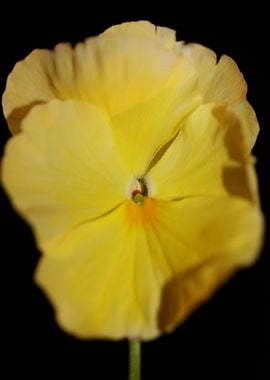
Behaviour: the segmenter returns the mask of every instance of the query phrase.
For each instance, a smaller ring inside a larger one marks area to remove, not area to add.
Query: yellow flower
[[[250,265],[256,259],[262,240],[263,220],[259,205],[254,160],[250,153],[258,132],[258,125],[254,111],[246,100],[247,85],[233,60],[223,55],[217,64],[215,54],[203,46],[175,41],[174,31],[142,21],[114,26],[98,37],[91,38],[73,48],[68,44],[59,44],[53,51],[35,50],[25,60],[18,63],[9,77],[3,100],[4,112],[14,136],[7,145],[2,167],[2,181],[15,207],[33,228],[38,246],[43,254],[35,275],[36,282],[42,287],[55,307],[58,322],[67,331],[81,338],[105,337],[116,339],[124,337],[150,339],[172,330],[187,317],[194,308],[208,298],[216,288],[239,268]]]

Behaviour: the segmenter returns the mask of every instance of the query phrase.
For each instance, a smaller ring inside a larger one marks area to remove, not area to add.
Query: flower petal
[[[217,64],[216,54],[211,50],[199,44],[192,43],[186,44],[182,41],[179,42],[177,42],[176,50],[181,54],[185,55],[195,67],[198,72],[200,90],[203,96],[204,102],[216,102],[225,101],[230,105],[235,113],[240,119],[246,129],[247,135],[250,151],[254,145],[259,129],[258,122],[254,111],[250,104],[246,101],[247,85],[235,62],[229,56],[222,56]]]
[[[237,119],[223,106],[218,107],[212,104],[208,104],[199,107],[186,121],[179,134],[160,160],[150,171],[147,177],[150,190],[150,196],[166,200],[201,195],[209,195],[218,196],[231,194],[252,200],[257,200],[257,187],[253,177],[253,162],[248,153],[245,131]]]
[[[36,276],[36,281],[45,291],[56,308],[58,321],[65,330],[81,338],[106,338],[119,339],[124,337],[146,339],[151,339],[177,325],[196,305],[204,300],[220,283],[224,277],[220,277],[220,273],[230,273],[238,267],[250,264],[255,258],[261,241],[262,219],[259,210],[248,202],[232,198],[216,199],[205,197],[174,202],[156,202],[156,215],[152,221],[140,219],[129,219],[129,200],[104,217],[75,228],[52,248],[57,252],[54,256],[49,254],[41,259]],[[137,211],[144,214],[143,207]],[[214,266],[214,262],[218,262],[218,267]]]
[[[239,104],[235,105],[232,109],[234,113],[238,118],[244,126],[246,130],[248,135],[247,138],[250,143],[250,150],[254,145],[256,141],[258,133],[259,133],[259,126],[257,118],[254,110],[248,101],[244,101]]]
[[[95,107],[78,101],[67,101],[63,102],[56,100],[48,104],[35,107],[23,122],[23,132],[11,139],[7,146],[3,162],[3,182],[7,191],[19,212],[32,224],[37,236],[38,242],[42,248],[58,239],[61,235],[79,223],[96,218],[110,211],[126,198],[126,190],[130,175],[120,158],[112,136],[111,128],[107,119],[101,111]]]
[[[3,106],[5,115],[8,120],[10,129],[15,133],[19,131],[21,121],[33,106],[56,98],[61,99],[77,99],[89,102],[99,106],[114,115],[158,93],[167,83],[175,70],[179,73],[178,67],[179,61],[186,61],[185,57],[181,57],[174,51],[165,46],[170,38],[163,30],[158,35],[164,35],[164,43],[159,42],[163,37],[153,38],[152,33],[149,37],[139,33],[124,32],[118,33],[104,33],[97,37],[88,39],[83,43],[78,43],[73,50],[69,44],[58,44],[53,51],[43,50],[35,50],[24,60],[18,63],[8,78],[6,90],[3,97]],[[186,67],[191,66],[186,63]],[[182,78],[184,73],[180,73]]]
[[[239,69],[236,63],[229,56],[223,55],[220,59],[215,69],[212,73],[211,78],[205,90],[205,97],[206,101],[225,101],[232,105],[237,104],[244,100],[246,96],[247,90],[247,85],[242,74]]]
[[[125,22],[121,24],[113,26],[107,29],[104,33],[124,34],[135,35],[148,38],[153,38],[158,40],[164,46],[168,48],[174,48],[176,44],[176,35],[175,31],[169,28],[156,26],[148,21],[144,21],[129,22]]]
[[[51,52],[47,50],[40,50],[36,49],[22,61],[17,63],[8,77],[5,91],[2,99],[3,111],[8,123],[8,125],[12,133],[19,133],[21,126],[21,122],[31,109],[33,106],[44,103],[55,98],[55,89],[52,80],[48,80],[48,77],[52,77],[52,65]],[[65,46],[68,50],[68,45]]]
[[[164,287],[159,314],[159,326],[161,330],[169,331],[186,318],[196,306],[211,296],[214,290],[239,267],[252,264],[258,255],[262,243],[263,219],[261,211],[250,203],[239,198],[228,197],[226,198],[197,197],[175,202],[169,202],[157,210],[161,222],[157,229],[157,235],[164,244],[164,252],[174,257],[175,263],[175,273]],[[177,242],[181,242],[186,247],[186,254],[190,251],[197,255],[197,263],[188,270],[182,270],[182,256],[186,255],[184,251],[180,252],[176,249]],[[176,263],[178,258],[178,267]]]
[[[37,282],[45,291],[56,308],[58,322],[66,331],[82,338],[104,338],[119,339],[124,337],[149,339],[158,335],[157,322],[157,315],[162,282],[164,282],[162,260],[158,269],[162,274],[161,279],[154,273],[150,248],[143,226],[139,225],[131,227],[127,219],[126,205],[122,204],[111,213],[95,221],[86,223],[73,230],[54,246],[55,256],[49,255],[43,257],[40,262],[35,277]]]
[[[200,86],[205,98],[205,102],[227,102],[230,104],[237,104],[244,100],[247,92],[247,86],[243,76],[234,60],[224,54],[216,65],[216,57],[214,52],[204,46],[197,44],[186,44],[183,42],[179,42],[177,48],[178,52],[185,55],[195,66],[199,73],[200,81],[199,79]]]
[[[139,104],[125,112],[120,113],[112,119],[114,136],[125,159],[135,176],[139,177],[144,175],[151,161],[158,150],[174,136],[185,118],[201,103],[201,97],[197,95],[197,79],[193,72],[188,70],[182,70],[185,77],[180,81],[180,85],[167,88],[154,97],[149,100]]]

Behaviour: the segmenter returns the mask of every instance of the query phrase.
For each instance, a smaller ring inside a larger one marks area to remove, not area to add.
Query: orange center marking
[[[143,204],[141,205],[136,204],[133,200],[128,200],[126,203],[126,207],[128,219],[131,223],[150,223],[155,219],[156,213],[156,203],[153,199],[145,197]]]

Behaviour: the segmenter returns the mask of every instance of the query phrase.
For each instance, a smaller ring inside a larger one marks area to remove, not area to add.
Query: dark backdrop
[[[20,8],[17,4],[5,5],[2,9],[0,70],[1,94],[4,90],[6,77],[16,62],[23,58],[35,48],[51,48],[60,41],[79,41],[90,35],[98,34],[110,25],[131,20],[147,19],[156,24],[170,27],[178,30],[178,38],[201,43],[221,54],[226,53],[235,59],[245,76],[249,86],[248,98],[256,110],[261,126],[261,132],[254,152],[258,159],[257,165],[262,203],[266,217],[269,221],[269,196],[270,192],[269,173],[270,126],[269,107],[269,44],[267,40],[268,22],[264,17],[267,13],[260,4],[246,5],[238,11],[233,4],[216,2],[212,7],[198,6],[194,3],[186,6],[171,7],[166,1],[159,10],[155,4],[149,11],[137,3],[130,3],[123,6],[89,3],[84,6],[76,1],[70,6],[66,4],[56,11],[55,4],[39,3],[28,7],[24,1]],[[5,378],[13,378],[14,373],[31,378],[53,377],[80,379],[127,379],[127,342],[94,341],[82,342],[64,334],[54,323],[53,311],[43,295],[32,282],[32,275],[39,256],[30,229],[13,211],[2,190],[0,196],[1,276],[2,284],[1,301],[2,331],[0,336],[4,357],[4,363],[10,375]],[[260,258],[252,268],[240,272],[215,295],[213,299],[194,313],[187,322],[170,334],[150,343],[145,343],[143,349],[143,380],[150,379],[244,379],[265,380],[270,378],[269,331],[269,316],[266,311],[269,306],[269,238],[266,231],[266,243]],[[0,155],[9,136],[5,121],[1,115],[0,138]]]

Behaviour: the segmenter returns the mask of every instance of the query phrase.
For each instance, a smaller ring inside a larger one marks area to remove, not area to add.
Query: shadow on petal
[[[220,284],[221,286],[233,273],[229,266],[227,261],[225,264],[223,260],[211,259],[201,264],[196,266],[184,273],[177,274],[169,281],[165,285],[162,292],[161,297],[160,307],[158,315],[158,326],[161,331],[169,332],[186,319],[193,310],[202,303],[208,300]]]
[[[12,131],[12,134],[16,134],[20,132],[21,130],[21,125],[23,120],[28,114],[34,106],[46,103],[45,101],[34,101],[29,104],[25,106],[19,107],[13,110],[9,116],[8,115],[7,120],[9,127],[10,131]]]
[[[231,195],[241,197],[246,199],[250,201],[251,200],[253,199],[253,194],[249,184],[248,172],[244,171],[242,167],[224,167],[222,173],[222,177],[223,183],[226,189]]]

